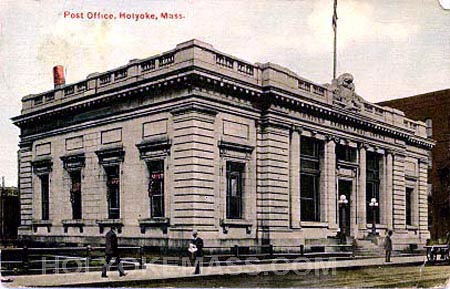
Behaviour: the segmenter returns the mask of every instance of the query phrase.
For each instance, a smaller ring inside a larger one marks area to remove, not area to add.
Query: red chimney
[[[64,85],[65,83],[64,71],[64,67],[62,65],[58,65],[53,67],[53,72],[54,86],[55,88],[61,85]]]

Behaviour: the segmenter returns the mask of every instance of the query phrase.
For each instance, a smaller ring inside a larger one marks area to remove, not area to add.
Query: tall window
[[[432,120],[431,118],[427,118],[426,120],[425,118],[426,130],[427,137],[432,137]]]
[[[49,220],[49,174],[45,174],[40,176],[41,186],[41,211],[42,217],[41,215],[42,220]]]
[[[301,141],[300,164],[301,162],[300,183],[300,192],[301,220],[306,221],[320,221],[320,190],[319,186],[320,174],[320,160],[319,156],[320,146],[319,142],[310,138],[302,138]]]
[[[164,160],[159,160],[155,161],[151,161],[147,163],[149,170],[149,182],[148,189],[150,205],[150,216],[153,218],[160,217],[164,217]]]
[[[104,167],[107,175],[107,190],[108,212],[108,219],[120,219],[120,169],[118,165],[114,166],[110,166]]]
[[[231,219],[238,219],[242,218],[243,214],[243,203],[244,185],[245,167],[245,163],[231,162],[227,162],[226,167],[226,178],[227,182],[226,201],[226,218]]]
[[[406,225],[412,225],[412,204],[413,192],[413,188],[406,188],[406,197],[405,195],[406,201],[406,209],[405,207],[406,213]]]
[[[81,171],[75,171],[70,173],[71,182],[70,199],[72,206],[72,219],[82,219],[82,204],[81,183]]]
[[[367,152],[366,161],[366,204],[367,222],[372,224],[373,218],[373,208],[369,206],[372,198],[375,198],[379,204],[381,204],[379,192],[380,180],[379,176],[380,172],[379,163],[379,155],[375,153],[371,152]],[[380,214],[379,206],[375,208],[376,216],[376,223],[380,222]]]

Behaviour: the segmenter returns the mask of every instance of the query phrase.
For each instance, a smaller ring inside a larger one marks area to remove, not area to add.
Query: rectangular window
[[[158,160],[156,161],[151,161],[147,163],[149,171],[149,181],[148,190],[150,206],[150,214],[151,218],[164,217],[164,160]]]
[[[356,149],[354,148],[338,144],[336,147],[336,156],[338,161],[342,161],[354,163],[356,162]]]
[[[226,167],[226,178],[227,182],[226,201],[226,218],[231,219],[238,219],[242,218],[243,214],[243,204],[244,184],[245,168],[245,164],[241,163],[233,162],[227,162]]]
[[[300,204],[301,220],[306,221],[320,221],[320,188],[319,184],[320,178],[320,160],[319,156],[320,152],[320,143],[314,139],[302,137],[301,141],[300,164],[301,162],[300,173]]]
[[[412,225],[412,204],[413,192],[413,188],[406,188],[406,205],[405,203],[406,207],[405,209],[406,211],[406,225]]]
[[[379,173],[380,175],[380,168],[379,163],[380,159],[378,154],[371,152],[367,152],[366,159],[366,219],[367,223],[373,223],[374,209],[375,211],[376,224],[380,222],[380,215],[379,204],[381,204],[379,192],[380,180]],[[379,206],[375,207],[369,206],[372,198],[375,198]]]
[[[107,176],[107,190],[108,212],[108,219],[120,219],[120,166],[109,166],[105,168]]]
[[[42,211],[41,209],[42,217],[41,215],[42,220],[49,220],[49,175],[47,174],[43,174],[45,175],[40,176],[41,186],[41,201]]]
[[[72,206],[72,219],[73,219],[77,220],[82,219],[82,203],[81,182],[81,171],[75,171],[70,173],[71,181],[70,199]]]

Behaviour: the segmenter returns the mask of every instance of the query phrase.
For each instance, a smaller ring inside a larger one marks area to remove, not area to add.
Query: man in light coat
[[[194,274],[200,274],[200,268],[202,264],[203,258],[203,251],[204,243],[202,238],[198,237],[198,233],[195,229],[192,234],[193,238],[190,243],[194,246],[195,246],[196,250],[192,253],[193,255],[193,259],[195,266],[195,270]]]

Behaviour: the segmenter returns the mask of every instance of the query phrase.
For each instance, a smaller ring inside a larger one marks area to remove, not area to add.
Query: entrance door
[[[339,180],[338,186],[339,190],[338,199],[339,200],[342,195],[345,195],[348,202],[347,204],[343,206],[338,204],[339,208],[339,224],[342,231],[345,235],[350,236],[351,228],[350,229],[351,224],[350,220],[351,214],[351,205],[352,185],[352,181],[348,180]]]

